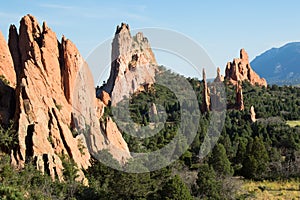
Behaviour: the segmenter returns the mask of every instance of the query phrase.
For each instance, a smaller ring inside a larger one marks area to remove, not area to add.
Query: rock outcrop
[[[225,76],[221,75],[221,71],[219,67],[217,69],[217,76],[214,81],[215,82],[219,83],[217,82],[223,82],[224,81],[224,77]]]
[[[69,40],[63,37],[60,43],[55,34],[44,22],[41,28],[36,19],[30,14],[21,19],[19,33],[14,25],[10,27],[8,46],[1,34],[0,38],[1,58],[0,73],[11,83],[7,86],[0,82],[0,91],[1,97],[0,111],[1,123],[8,120],[13,114],[18,134],[19,147],[12,152],[12,163],[18,167],[23,167],[27,161],[33,160],[40,171],[50,174],[53,179],[57,177],[63,181],[63,168],[61,156],[66,155],[75,161],[79,169],[87,169],[90,165],[90,158],[103,149],[108,149],[114,157],[122,164],[131,156],[128,147],[116,125],[112,120],[107,120],[106,128],[101,130],[99,119],[103,116],[105,103],[96,98],[93,79],[87,65],[74,44]],[[84,179],[83,171],[79,170],[80,180]],[[3,111],[5,107],[9,112]]]
[[[236,109],[241,111],[244,110],[244,103],[243,96],[242,87],[238,81],[236,88]]]
[[[99,93],[99,95],[98,95],[101,100],[106,106],[110,105],[111,100],[110,96],[105,90],[101,90]]]
[[[204,68],[203,71],[203,86],[204,86],[202,94],[203,102],[202,100],[201,110],[203,113],[206,112],[210,111],[210,90],[209,90],[206,78],[206,73]]]
[[[138,33],[132,37],[130,33],[129,26],[126,24],[122,23],[120,27],[119,25],[116,30],[115,36],[112,43],[111,67],[110,76],[106,84],[101,89],[96,92],[99,97],[103,90],[109,94],[111,98],[111,104],[114,106],[124,98],[124,96],[127,97],[136,92],[143,90],[147,87],[155,82],[155,74],[157,70],[157,64],[149,43],[147,38],[144,37],[142,33]]]
[[[240,58],[234,58],[232,62],[228,62],[226,68],[225,75],[225,79],[236,85],[238,81],[249,81],[252,85],[267,86],[267,82],[264,78],[260,78],[259,75],[254,72],[250,65],[247,52],[243,49],[241,49],[240,52]]]
[[[256,122],[257,118],[256,120],[256,115],[254,106],[251,106],[250,111],[250,117],[252,122]]]
[[[157,108],[155,103],[151,103],[150,109],[150,113],[152,116],[157,115],[158,115],[158,113]]]

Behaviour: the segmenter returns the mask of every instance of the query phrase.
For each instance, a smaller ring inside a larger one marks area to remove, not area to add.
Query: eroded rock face
[[[240,52],[240,58],[234,58],[232,62],[228,62],[226,68],[225,75],[226,73],[225,78],[235,85],[239,81],[249,81],[252,85],[267,86],[267,82],[264,78],[260,78],[259,75],[254,72],[250,65],[247,52],[243,49],[241,49]]]
[[[13,88],[17,87],[16,86],[16,73],[15,73],[13,61],[7,44],[1,31],[0,33],[0,75],[2,75],[2,79],[6,79],[9,83],[8,85]]]
[[[35,18],[30,15],[23,17],[20,23],[19,40],[20,63],[21,67],[19,81],[16,90],[16,108],[15,119],[18,125],[18,130],[19,148],[15,155],[18,165],[22,168],[28,159],[32,159],[36,160],[37,167],[44,166],[44,171],[48,171],[53,178],[57,177],[62,180],[62,166],[60,156],[64,154],[68,155],[73,159],[80,169],[85,169],[91,164],[89,163],[90,155],[85,148],[85,152],[81,152],[78,147],[79,139],[74,137],[70,129],[72,107],[68,102],[65,96],[62,84],[61,67],[60,46],[55,33],[44,23],[41,29]],[[81,171],[81,178],[85,177]]]
[[[10,91],[13,96],[5,95],[6,102],[0,105],[0,113],[2,117],[2,107],[12,107],[5,103],[10,99],[16,97],[14,118],[18,133],[19,147],[11,155],[13,164],[18,167],[23,167],[27,161],[33,160],[40,171],[49,173],[52,178],[63,180],[63,168],[61,156],[67,155],[74,160],[79,169],[87,169],[90,165],[91,154],[95,154],[104,149],[108,149],[119,162],[125,162],[130,156],[127,145],[113,121],[109,121],[105,130],[101,130],[99,119],[103,115],[105,103],[96,98],[93,79],[87,65],[74,44],[63,36],[61,43],[57,40],[56,34],[44,23],[41,28],[36,19],[29,14],[21,19],[18,35],[15,25],[10,27],[9,42],[10,55],[7,43],[2,44],[5,54],[5,63],[8,68],[1,67],[1,74],[7,75],[13,87],[16,82],[16,75],[8,76],[16,71],[18,79],[15,92],[11,87],[3,88],[0,82],[0,93]],[[80,180],[84,180],[84,173],[79,170]],[[5,113],[8,117],[11,113]]]
[[[137,33],[137,35],[132,37],[130,33],[129,26],[123,23],[117,27],[116,33],[112,43],[112,59],[110,76],[106,84],[103,88],[111,97],[111,102],[113,106],[120,102],[124,97],[129,97],[129,95],[144,89],[144,87],[155,82],[155,73],[157,70],[157,64],[149,43],[147,38],[144,37],[142,33]]]
[[[122,137],[122,135],[119,130],[117,126],[109,116],[106,120],[105,133],[108,142],[109,142],[107,147],[114,157],[116,159],[122,162],[121,163],[121,164],[125,164],[127,159],[130,157],[127,154],[128,151],[129,153],[129,149],[126,143]]]

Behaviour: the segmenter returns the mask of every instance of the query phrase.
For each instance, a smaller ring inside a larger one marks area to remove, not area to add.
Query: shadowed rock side
[[[243,49],[241,49],[240,52],[240,58],[234,58],[232,62],[228,62],[226,68],[225,75],[225,79],[229,80],[231,83],[235,84],[239,81],[245,81],[245,80],[249,81],[252,85],[267,86],[267,82],[264,78],[260,78],[259,75],[254,72],[250,65],[247,52]]]
[[[87,169],[90,165],[91,153],[96,153],[103,149],[108,149],[116,159],[122,162],[130,157],[127,145],[123,139],[121,133],[114,129],[100,130],[99,118],[103,115],[104,103],[96,98],[93,79],[87,65],[72,42],[63,37],[61,42],[58,41],[55,33],[44,23],[41,28],[36,19],[30,15],[26,15],[20,22],[19,35],[14,25],[10,26],[9,41],[9,49],[1,34],[0,39],[1,54],[5,52],[5,60],[1,60],[0,74],[5,76],[10,83],[9,87],[0,83],[1,94],[8,92],[0,98],[7,98],[3,105],[1,99],[0,112],[1,118],[8,118],[14,114],[14,119],[18,133],[19,146],[12,154],[12,163],[18,167],[23,167],[28,160],[33,160],[40,171],[49,173],[52,178],[58,177],[62,181],[62,167],[61,155],[67,155],[75,161],[79,169]],[[1,110],[5,107],[15,107],[15,111],[10,108],[8,114]],[[15,105],[7,104],[12,98],[16,98]],[[84,174],[79,170],[80,180],[84,180]],[[108,126],[116,126],[112,120]],[[112,141],[110,136],[112,130],[114,135]],[[81,133],[85,133],[86,137]]]
[[[15,98],[14,89],[16,86],[16,74],[14,70],[14,67],[12,58],[5,40],[4,37],[0,31],[0,86],[0,124],[7,126],[12,118],[14,114],[15,106]]]
[[[147,38],[144,37],[142,33],[138,33],[132,37],[130,33],[129,26],[123,23],[117,27],[116,33],[112,43],[111,67],[110,76],[107,82],[102,88],[110,95],[111,99],[111,104],[114,106],[124,98],[124,96],[127,97],[135,92],[142,91],[148,86],[155,82],[155,74],[157,70],[157,64],[149,43]],[[102,93],[102,89],[97,91],[97,97]]]

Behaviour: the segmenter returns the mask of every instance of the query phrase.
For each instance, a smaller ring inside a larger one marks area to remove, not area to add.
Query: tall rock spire
[[[97,94],[100,98],[103,88],[111,97],[111,101],[112,105],[115,105],[122,100],[125,95],[127,97],[131,94],[140,90],[144,90],[144,87],[155,82],[155,73],[157,70],[157,64],[153,53],[148,40],[142,33],[138,33],[132,37],[128,25],[122,22],[121,26],[117,27],[115,36],[112,43],[111,66],[110,76],[107,82],[102,89],[98,89]]]
[[[224,76],[221,75],[221,71],[219,66],[217,69],[217,76],[214,81],[215,82],[223,82],[224,80]]]
[[[237,81],[236,92],[236,109],[241,110],[241,111],[244,110],[244,103],[243,96],[242,87],[240,83],[238,82]]]
[[[208,87],[208,85],[206,79],[206,73],[204,67],[203,69],[203,86],[204,86],[202,94],[203,100],[202,104],[201,109],[202,112],[206,112],[210,111],[210,91]]]
[[[254,106],[251,106],[250,110],[250,114],[251,120],[252,122],[256,122],[257,121],[256,116],[255,110]]]

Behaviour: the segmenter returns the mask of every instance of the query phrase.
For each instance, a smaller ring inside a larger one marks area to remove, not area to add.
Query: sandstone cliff
[[[62,180],[62,155],[67,155],[74,160],[79,169],[87,169],[90,165],[90,158],[103,149],[108,149],[119,162],[125,162],[130,156],[127,145],[117,127],[112,120],[108,120],[105,131],[101,129],[99,120],[102,116],[105,103],[96,98],[93,79],[87,65],[74,44],[63,36],[60,43],[55,34],[44,22],[41,28],[36,20],[32,15],[27,15],[21,20],[18,34],[16,27],[11,25],[8,45],[1,34],[0,39],[1,56],[0,65],[0,73],[11,83],[7,86],[0,82],[1,103],[0,108],[0,122],[7,122],[14,114],[14,119],[18,133],[18,148],[12,152],[12,163],[18,167],[22,167],[30,160],[34,161],[38,169]],[[84,179],[83,171],[79,170],[80,179]]]
[[[236,85],[238,81],[245,81],[245,80],[249,81],[252,85],[267,86],[267,82],[264,78],[260,78],[259,75],[254,72],[250,65],[247,52],[243,49],[241,49],[240,52],[240,58],[234,58],[232,62],[228,62],[226,68],[225,75],[225,79]]]
[[[115,105],[122,100],[124,96],[129,97],[129,95],[139,91],[144,90],[148,86],[155,82],[155,73],[157,69],[157,64],[149,43],[147,38],[144,37],[142,33],[138,33],[132,37],[130,32],[129,25],[122,23],[121,26],[118,26],[112,44],[111,67],[110,76],[106,84],[103,88],[110,96],[112,105]],[[101,97],[102,89],[97,92],[97,95]]]

